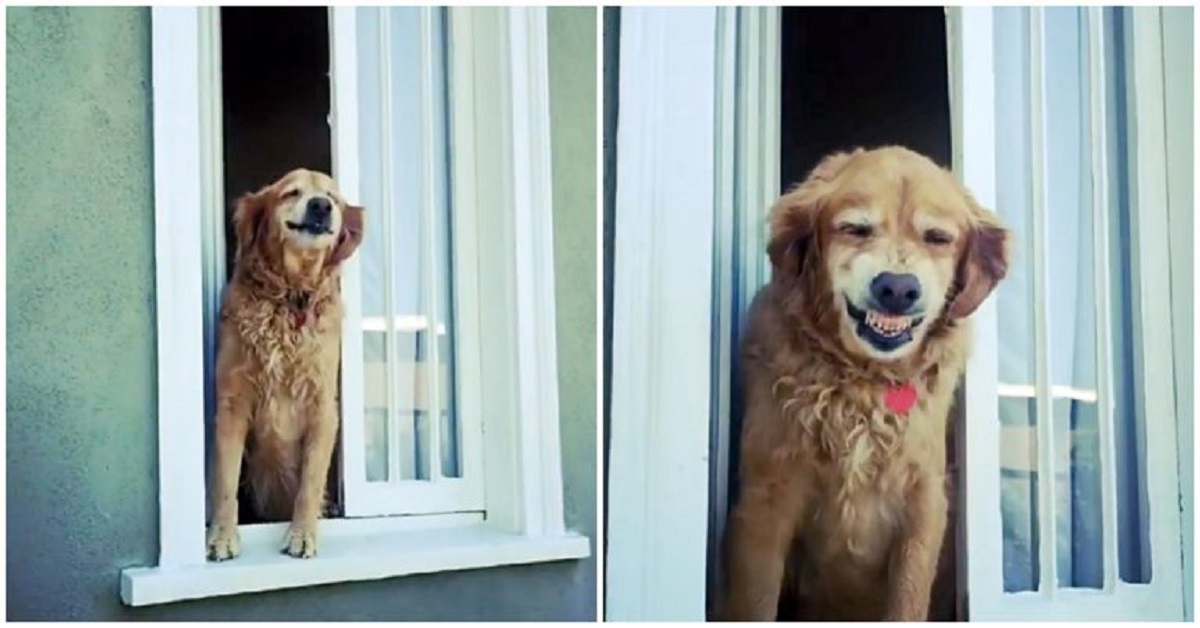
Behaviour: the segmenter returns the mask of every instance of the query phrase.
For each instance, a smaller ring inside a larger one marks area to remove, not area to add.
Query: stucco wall
[[[567,526],[592,538],[592,556],[581,564],[573,575],[578,581],[579,613],[590,620],[596,618],[596,553],[602,550],[596,532],[597,477],[596,296],[597,129],[596,124],[596,8],[550,8],[548,21],[549,35],[553,188],[556,277],[557,333],[562,453],[564,461],[564,505]]]
[[[148,9],[8,9],[7,16],[8,198],[7,597],[9,619],[238,619],[281,620],[592,619],[595,615],[594,560],[448,573],[222,598],[139,609],[123,608],[118,598],[118,572],[124,566],[153,564],[157,551],[155,360],[149,13]],[[588,9],[551,10],[552,86],[555,147],[556,255],[562,428],[567,524],[595,538],[594,248],[594,99],[594,14]]]
[[[7,8],[7,267],[7,504],[7,599],[10,619],[118,617],[117,572],[121,567],[153,560],[157,545],[155,476],[154,293],[150,150],[149,24],[147,11]]]
[[[1163,9],[1163,48],[1166,76],[1164,80],[1170,235],[1173,333],[1175,348],[1175,382],[1182,520],[1183,580],[1185,595],[1185,621],[1194,619],[1194,444],[1194,304],[1194,153],[1194,9],[1190,7],[1168,7]]]

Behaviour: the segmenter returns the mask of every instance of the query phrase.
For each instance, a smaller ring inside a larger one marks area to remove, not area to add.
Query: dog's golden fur
[[[337,388],[342,318],[339,265],[360,245],[363,231],[363,209],[347,204],[327,174],[296,169],[268,187],[239,199],[234,218],[237,241],[235,269],[226,291],[220,317],[216,380],[217,404],[215,454],[210,491],[212,514],[207,536],[208,557],[219,561],[239,554],[237,491],[243,459],[252,510],[261,518],[292,521],[282,547],[291,556],[310,557],[317,552],[317,522],[324,506],[326,478],[338,430]],[[307,204],[315,200],[329,204],[328,232],[296,231],[295,222],[303,222]]]
[[[728,620],[775,620],[782,590],[795,607],[785,610],[801,619],[925,620],[947,517],[945,482],[945,432],[954,392],[963,374],[971,336],[968,317],[1003,277],[1007,268],[1009,232],[949,174],[926,158],[905,149],[892,147],[827,156],[801,185],[779,199],[771,211],[769,252],[774,274],[751,306],[741,355],[745,401],[740,468],[741,495],[730,517],[726,542],[728,587],[721,615]],[[909,347],[889,353],[865,345],[844,302],[866,276],[859,268],[914,273],[927,288],[924,319],[913,325]],[[901,382],[915,385],[918,402],[905,414],[884,406],[885,391]],[[869,223],[867,231],[843,220]]]

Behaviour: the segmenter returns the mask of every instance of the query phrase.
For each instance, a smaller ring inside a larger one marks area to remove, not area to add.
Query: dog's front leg
[[[724,621],[772,621],[776,619],[786,557],[794,534],[799,506],[795,489],[786,483],[763,481],[762,485],[749,484],[743,488],[743,492],[729,520],[727,538],[728,594],[719,618]]]
[[[208,559],[219,561],[236,557],[240,552],[240,540],[238,532],[238,510],[237,491],[241,463],[250,421],[250,404],[244,399],[232,394],[222,393],[219,402],[215,430],[215,462],[210,490],[213,509],[213,516],[207,532],[206,544]]]
[[[907,507],[907,524],[898,544],[893,548],[889,575],[888,602],[884,620],[901,621],[927,621],[930,597],[948,516],[948,503],[943,483],[930,475],[921,480],[913,487]]]
[[[307,558],[314,556],[317,551],[317,535],[318,521],[323,510],[328,471],[336,441],[338,422],[336,403],[331,397],[320,402],[311,422],[303,444],[301,477],[299,489],[295,499],[292,521],[284,542],[283,551],[294,557]]]

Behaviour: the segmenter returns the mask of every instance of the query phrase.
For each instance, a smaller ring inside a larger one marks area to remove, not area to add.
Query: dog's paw
[[[209,560],[220,561],[234,558],[240,554],[240,536],[236,525],[229,525],[214,523],[207,530],[207,556]]]
[[[293,557],[300,558],[312,558],[317,552],[317,528],[316,523],[306,523],[292,522],[285,537],[281,551]]]

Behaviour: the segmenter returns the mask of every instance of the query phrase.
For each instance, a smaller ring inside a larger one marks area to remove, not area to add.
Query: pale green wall
[[[142,8],[7,8],[8,207],[7,594],[8,619],[253,619],[266,620],[543,619],[593,619],[595,615],[595,560],[448,573],[248,595],[138,609],[123,608],[118,599],[118,573],[123,566],[154,564],[157,552],[156,412],[149,10]],[[568,526],[595,538],[594,206],[594,12],[590,9],[551,9],[552,94],[557,292],[565,506]]]
[[[595,592],[595,553],[601,549],[596,536],[597,421],[596,356],[597,347],[596,308],[597,127],[596,58],[596,8],[550,8],[548,21],[549,41],[553,171],[553,201],[555,209],[556,300],[558,324],[558,360],[565,494],[566,522],[593,539],[593,555],[586,568],[585,588]],[[588,612],[594,617],[596,610],[593,594]]]
[[[1185,620],[1194,619],[1194,460],[1194,299],[1194,129],[1194,88],[1195,78],[1194,57],[1194,11],[1192,7],[1168,7],[1163,9],[1163,54],[1166,67],[1164,109],[1166,127],[1168,199],[1170,232],[1172,311],[1175,352],[1175,384],[1183,538],[1182,543],[1184,572]]]

